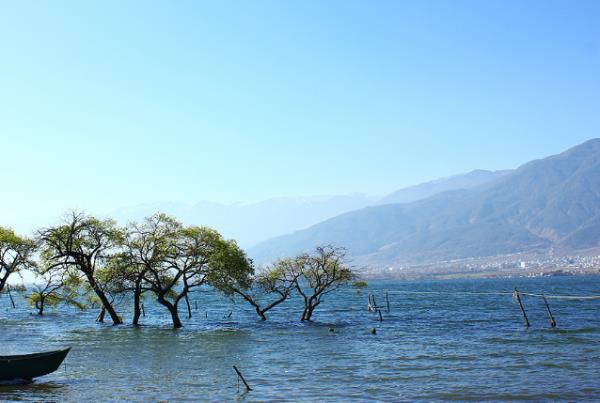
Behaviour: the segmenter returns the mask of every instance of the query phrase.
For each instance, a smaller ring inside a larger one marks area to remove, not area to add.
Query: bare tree
[[[347,252],[344,248],[338,248],[328,245],[326,246],[317,246],[313,254],[306,253],[299,256],[295,259],[294,264],[289,267],[298,277],[298,281],[295,282],[295,288],[299,295],[303,298],[304,304],[301,321],[307,321],[311,320],[315,308],[321,304],[324,296],[336,290],[341,286],[356,278],[355,273],[343,263]]]
[[[299,274],[290,268],[296,263],[291,259],[281,259],[254,278],[253,286],[248,289],[245,289],[234,284],[232,287],[233,292],[239,295],[252,305],[260,319],[264,321],[267,319],[266,312],[287,300],[291,295],[296,286],[296,282]],[[270,296],[275,296],[267,301],[263,307],[261,304],[262,300]]]

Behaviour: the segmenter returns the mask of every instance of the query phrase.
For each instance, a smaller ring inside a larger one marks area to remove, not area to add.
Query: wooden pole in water
[[[7,284],[7,292],[9,296],[13,309],[17,308],[16,307],[10,290],[10,286],[11,285]]]
[[[382,322],[383,320],[381,312],[381,309],[377,309],[377,311],[379,315],[379,321]]]
[[[142,316],[145,317],[145,310],[143,302],[141,305]]]
[[[372,312],[373,308],[372,310],[371,294],[369,294],[368,297],[368,312]]]
[[[514,293],[515,294],[513,294],[519,305],[521,310],[524,321],[525,327],[529,327],[530,325],[524,308],[521,300],[520,295],[516,287]]]
[[[386,307],[386,313],[389,313],[390,311],[390,306],[388,292],[385,293]]]
[[[553,316],[546,298],[545,295],[542,295],[543,300],[548,313],[550,318],[550,323],[552,328],[556,327],[556,322]]]
[[[252,389],[248,384],[244,378],[242,374],[236,366],[234,365],[233,367],[236,372],[238,376],[238,380],[241,379],[247,389],[247,391],[251,391]]]
[[[373,308],[376,312],[378,310],[378,306],[377,306],[374,295],[372,295]]]

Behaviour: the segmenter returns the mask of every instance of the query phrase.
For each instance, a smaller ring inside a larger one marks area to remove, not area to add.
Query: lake
[[[532,327],[525,329],[520,311],[510,295],[476,295],[462,292],[511,292],[516,285],[520,290],[550,294],[600,295],[600,277],[547,277],[509,279],[434,281],[373,281],[360,293],[349,287],[329,296],[315,312],[312,323],[299,323],[301,311],[297,303],[285,304],[267,313],[269,321],[261,323],[250,306],[238,300],[234,303],[207,290],[194,293],[191,298],[193,318],[188,320],[182,306],[183,329],[171,330],[168,311],[146,300],[146,315],[140,328],[95,323],[96,310],[80,312],[64,307],[38,318],[22,299],[17,300],[17,309],[12,308],[6,295],[0,297],[0,355],[34,352],[71,346],[72,350],[61,369],[29,385],[0,386],[0,400],[109,401],[328,401],[551,400],[569,401],[598,400],[600,395],[600,300],[548,300],[558,326],[552,330],[542,299],[524,296],[523,301]],[[390,310],[379,323],[377,314],[367,313],[367,295],[372,292],[383,305],[385,292],[389,292]],[[232,365],[238,366],[254,390],[247,392],[237,381]],[[406,294],[402,291],[427,291],[441,294]],[[128,307],[122,311],[127,321],[131,316]]]

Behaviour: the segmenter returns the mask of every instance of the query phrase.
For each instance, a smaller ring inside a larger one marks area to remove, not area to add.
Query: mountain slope
[[[471,189],[491,182],[508,174],[513,171],[509,170],[492,171],[484,170],[475,170],[464,174],[456,175],[400,189],[382,198],[378,204],[404,203],[408,203],[427,198],[439,193],[451,190],[466,189]]]
[[[392,204],[366,208],[340,215],[304,230],[263,242],[248,252],[259,262],[267,262],[277,257],[291,255],[310,248],[319,243],[332,243],[348,247],[352,255],[372,264],[389,264],[393,262],[424,262],[544,249],[554,246],[572,249],[588,248],[599,244],[600,232],[595,224],[600,222],[600,140],[594,139],[555,156],[530,162],[490,183],[473,189],[444,192],[426,199],[406,204]]]

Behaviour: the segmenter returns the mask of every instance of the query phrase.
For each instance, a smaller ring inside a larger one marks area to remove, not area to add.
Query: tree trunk
[[[185,296],[185,300],[187,307],[188,315],[188,319],[190,319],[192,318],[192,314],[190,305],[188,295],[186,292]]]
[[[255,309],[257,313],[260,318],[260,320],[265,321],[267,320],[266,315],[265,317],[264,311],[263,311],[257,306],[256,305]]]
[[[115,310],[103,291],[100,289],[92,275],[86,274],[90,285],[100,300],[102,304],[103,308],[104,308],[111,318],[113,325],[118,325],[123,323],[121,319],[117,314]]]
[[[301,319],[301,321],[310,321],[315,308],[319,305],[320,301],[318,301],[313,304],[314,303],[310,302],[305,306]]]
[[[38,301],[36,301],[35,305],[38,310],[38,315],[43,315],[44,307],[44,298],[40,298],[40,300]]]
[[[102,307],[97,318],[97,322],[103,323],[106,311],[105,307]]]
[[[7,273],[4,277],[0,278],[0,293],[3,290],[7,280],[10,273]]]
[[[261,309],[258,303],[249,295],[238,289],[233,288],[235,289],[232,290],[241,296],[254,307],[256,312],[260,319],[260,320],[265,321],[267,320],[265,313],[270,307],[266,309],[262,310]]]
[[[141,315],[140,301],[141,297],[139,289],[135,289],[137,290],[134,290],[134,313],[132,323],[135,327],[139,325],[139,319]]]
[[[175,329],[182,328],[183,326],[178,314],[178,309],[177,304],[174,304],[165,299],[164,296],[160,295],[157,299],[157,301],[168,309],[170,313],[172,318],[173,326]]]

